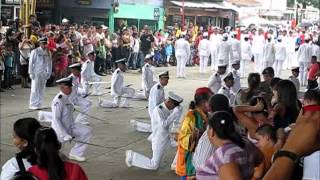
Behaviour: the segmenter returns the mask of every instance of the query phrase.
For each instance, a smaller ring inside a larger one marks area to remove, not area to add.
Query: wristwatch
[[[299,155],[298,155],[295,153],[288,151],[284,150],[280,150],[276,152],[273,157],[273,163],[277,158],[282,157],[286,157],[290,159],[295,163],[297,163],[299,159]]]

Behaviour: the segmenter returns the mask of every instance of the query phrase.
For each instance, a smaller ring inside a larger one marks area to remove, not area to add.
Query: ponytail
[[[37,132],[35,136],[35,144],[37,156],[37,160],[39,167],[44,169],[48,171],[48,180],[64,180],[66,175],[65,169],[64,167],[64,163],[59,155],[59,151],[61,147],[61,145],[56,136],[55,131],[51,128],[42,128],[37,131]]]
[[[189,105],[189,109],[192,110],[194,110],[196,107],[196,105],[194,101],[191,101]]]
[[[243,139],[241,137],[236,131],[233,122],[234,124],[233,119],[229,112],[223,111],[218,111],[213,114],[209,121],[209,124],[210,128],[213,128],[216,134],[220,139],[229,140],[231,141],[238,146],[242,148],[246,147],[245,146],[245,143]]]

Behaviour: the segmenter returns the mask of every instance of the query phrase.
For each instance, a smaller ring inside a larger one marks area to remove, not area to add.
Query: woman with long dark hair
[[[274,98],[275,104],[269,117],[269,119],[273,120],[274,125],[277,129],[280,128],[285,128],[296,121],[296,117],[297,118],[301,108],[301,103],[298,99],[298,97],[296,89],[293,83],[289,80],[282,80],[277,83],[277,84],[274,89]]]
[[[238,94],[237,95],[235,104],[238,105],[247,104],[253,96],[255,96],[259,95],[260,91],[259,92],[259,88],[261,81],[260,74],[258,73],[250,73],[247,80],[248,84],[248,88],[243,90],[240,90]]]
[[[54,130],[48,127],[43,127],[38,130],[35,135],[35,149],[37,156],[37,165],[31,167],[28,171],[41,180],[87,180],[86,174],[84,172],[81,167],[77,164],[65,161],[60,157],[60,153],[61,145]]]
[[[34,141],[33,143],[34,136],[36,132],[41,126],[39,122],[36,119],[32,118],[23,118],[16,121],[13,126],[13,144],[18,148],[20,152],[16,154],[16,157],[14,157],[8,160],[3,166],[1,172],[1,180],[7,180],[12,179],[14,175],[18,173],[22,173],[29,169],[30,167],[36,163],[36,156],[34,150]]]
[[[203,180],[210,179],[215,180],[220,179],[224,180],[239,179],[250,179],[253,174],[255,165],[262,160],[258,150],[254,146],[243,139],[235,130],[232,116],[228,112],[222,111],[218,111],[213,114],[209,121],[208,137],[211,143],[217,148],[212,156],[208,159],[204,165],[197,170],[196,179],[199,180]]]
[[[189,108],[189,110],[184,119],[179,133],[178,141],[177,158],[176,173],[180,176],[182,180],[189,178],[193,178],[195,175],[195,168],[192,163],[192,157],[196,147],[199,139],[206,129],[208,122],[208,113],[210,109],[209,103],[209,99],[213,94],[209,88],[204,87],[202,88],[198,88],[195,93],[194,97],[194,101],[191,101]]]

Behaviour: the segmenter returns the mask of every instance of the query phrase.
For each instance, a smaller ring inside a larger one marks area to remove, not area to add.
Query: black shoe
[[[1,92],[5,92],[5,90],[1,88],[0,91]]]
[[[16,90],[12,87],[7,88],[10,90]]]

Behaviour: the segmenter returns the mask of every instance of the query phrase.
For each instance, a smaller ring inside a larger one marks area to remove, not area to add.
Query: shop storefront
[[[1,19],[4,26],[7,24],[8,20],[13,20],[19,17],[20,4],[20,0],[1,0]]]
[[[163,14],[164,10],[162,6],[163,2],[153,5],[147,3],[145,4],[133,4],[121,3],[120,2],[119,7],[117,12],[112,11],[110,14],[109,25],[110,25],[110,29],[113,30],[117,31],[119,29],[120,23],[120,22],[124,22],[127,26],[135,26],[139,29],[143,28],[144,25],[148,25],[150,28],[154,30],[163,29],[164,26],[163,21]]]
[[[185,24],[193,23],[198,25],[203,26],[211,25],[220,27],[231,26],[235,26],[235,20],[238,15],[236,7],[229,3],[225,2],[209,2],[185,1],[186,2],[167,0],[166,3],[165,11],[166,23],[165,21],[166,26],[171,26],[175,23],[182,24],[182,12],[184,12],[185,20]]]

